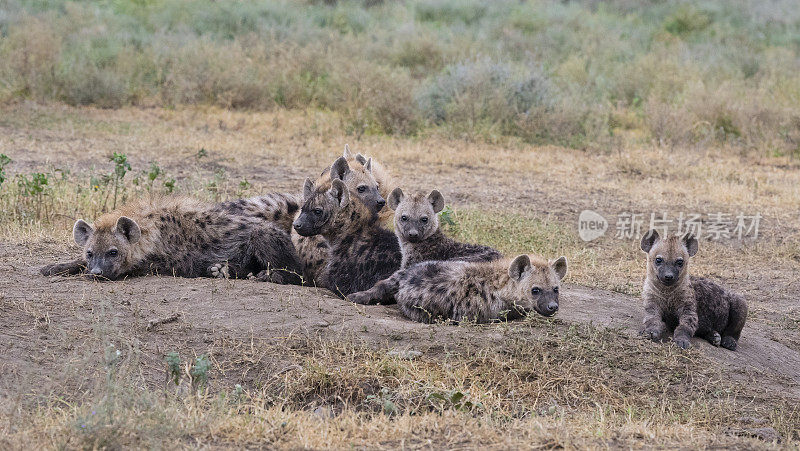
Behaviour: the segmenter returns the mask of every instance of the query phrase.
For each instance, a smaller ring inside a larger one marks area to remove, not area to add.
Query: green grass
[[[689,5],[684,2],[551,2],[420,0],[406,2],[356,1],[325,2],[184,0],[84,2],[11,0],[0,5],[0,100],[37,99],[115,108],[127,105],[159,105],[212,104],[236,109],[316,108],[338,112],[344,129],[353,134],[380,133],[408,135],[439,133],[459,138],[495,140],[511,136],[527,142],[610,148],[627,139],[669,145],[715,142],[763,152],[796,153],[800,132],[800,78],[794,70],[800,48],[800,14],[789,0],[765,4],[740,1],[707,0]]]

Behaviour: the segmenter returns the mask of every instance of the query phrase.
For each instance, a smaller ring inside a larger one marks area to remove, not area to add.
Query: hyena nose
[[[377,201],[377,205],[379,209],[385,206],[386,202],[383,198],[379,198]]]
[[[97,267],[95,267],[90,270],[90,274],[93,275],[101,275],[102,273],[102,272],[101,268]]]
[[[293,223],[293,228],[298,231],[301,229],[301,225],[298,223]]]
[[[548,312],[551,313],[555,313],[558,309],[559,308],[558,303],[554,302],[550,302],[546,307]]]
[[[669,281],[673,281],[675,277],[675,276],[671,274],[668,274],[664,276],[665,280]]]
[[[419,234],[416,230],[413,230],[409,232],[409,237],[412,238],[417,238]]]

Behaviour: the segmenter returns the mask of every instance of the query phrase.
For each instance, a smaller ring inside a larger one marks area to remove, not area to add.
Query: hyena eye
[[[658,256],[655,260],[655,262],[658,266],[659,265],[663,263],[663,258],[659,257]]]
[[[559,287],[554,287],[553,290],[553,292],[558,293],[559,291]]]
[[[107,252],[107,255],[113,257],[118,255],[118,251],[116,249],[112,249]]]
[[[357,192],[360,193],[364,193],[366,191],[367,187],[363,185],[357,187]]]
[[[93,257],[93,252],[91,251],[87,251],[86,253],[86,257],[90,259]]]
[[[541,293],[541,289],[538,287],[533,287],[531,291],[534,296],[539,295]]]
[[[402,215],[401,218],[402,221],[406,221],[408,220],[408,216],[404,215]]]
[[[313,208],[313,213],[318,216],[322,215],[323,211],[321,208],[315,208],[314,210]]]
[[[684,263],[683,259],[677,259],[675,263],[677,267],[682,267]]]
[[[428,222],[428,218],[427,217],[424,217],[420,218],[420,220],[422,223],[426,223]]]

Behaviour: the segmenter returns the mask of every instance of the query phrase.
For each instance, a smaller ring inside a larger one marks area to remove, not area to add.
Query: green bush
[[[347,132],[413,135],[426,129],[472,138],[514,136],[530,142],[577,146],[602,145],[617,127],[610,116],[636,116],[641,138],[674,144],[715,142],[794,153],[800,127],[800,77],[793,76],[800,51],[800,10],[789,0],[743,3],[709,0],[691,4],[681,1],[548,2],[427,0],[389,2],[362,0],[321,1],[147,0],[116,0],[112,2],[10,0],[0,3],[0,102],[22,98],[113,108],[138,104],[166,106],[205,104],[244,109],[315,108],[338,113]]]

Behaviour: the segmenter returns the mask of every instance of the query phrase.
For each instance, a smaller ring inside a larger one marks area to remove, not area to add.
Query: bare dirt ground
[[[401,187],[439,188],[455,208],[477,210],[497,219],[501,232],[512,214],[554,225],[568,237],[544,244],[541,253],[566,254],[571,261],[570,274],[556,320],[537,320],[533,329],[591,323],[634,339],[642,318],[641,302],[637,294],[644,262],[636,242],[606,238],[588,245],[578,240],[575,224],[579,211],[590,208],[611,216],[621,211],[679,211],[688,208],[727,212],[753,205],[768,219],[758,242],[703,243],[695,270],[725,283],[748,297],[752,313],[735,354],[695,338],[694,346],[717,363],[764,404],[774,399],[800,403],[800,285],[796,274],[800,253],[796,204],[800,182],[797,162],[727,154],[690,154],[698,163],[682,170],[647,165],[653,157],[679,164],[680,158],[663,149],[611,154],[548,148],[533,151],[508,146],[423,139],[415,140],[368,137],[351,145],[356,150],[376,157],[396,175]],[[191,354],[209,354],[217,370],[211,377],[218,385],[251,387],[262,383],[264,375],[293,370],[284,362],[265,356],[243,360],[237,350],[225,345],[228,341],[285,340],[295,336],[356,339],[376,349],[417,351],[433,356],[469,346],[490,348],[504,339],[505,325],[468,326],[426,325],[406,321],[393,306],[357,306],[346,303],[325,290],[245,281],[148,277],[102,284],[77,278],[45,278],[36,272],[42,264],[65,259],[77,251],[67,238],[73,217],[5,236],[0,247],[0,399],[22,401],[23,395],[68,397],[89,391],[103,375],[100,336],[123,337],[138,357],[140,373],[149,386],[160,386],[164,379],[164,354],[173,350]],[[23,104],[6,107],[0,126],[0,152],[13,157],[15,172],[33,172],[48,167],[67,168],[80,175],[107,166],[107,154],[123,150],[136,168],[155,160],[181,183],[190,184],[223,168],[232,181],[245,178],[254,184],[251,194],[266,191],[298,191],[305,177],[319,172],[349,139],[338,132],[336,122],[314,113],[233,113],[222,111],[84,110]],[[522,251],[515,235],[494,243],[508,253]],[[195,159],[199,148],[209,149],[209,158]],[[175,316],[176,320],[152,326],[150,322]]]
[[[0,358],[5,396],[13,396],[24,385],[33,393],[40,387],[51,387],[48,380],[58,373],[72,351],[81,350],[82,342],[104,321],[110,321],[127,337],[134,337],[144,358],[142,370],[153,387],[163,382],[163,362],[160,356],[174,347],[202,352],[205,347],[213,354],[214,342],[224,337],[246,340],[250,338],[277,339],[294,336],[354,337],[372,346],[390,349],[439,353],[477,339],[489,346],[503,338],[492,326],[457,327],[446,325],[425,325],[406,320],[394,306],[358,306],[343,301],[326,290],[238,280],[192,279],[148,277],[110,283],[91,282],[80,278],[45,278],[38,275],[36,262],[46,263],[48,253],[54,256],[51,246],[35,246],[37,256],[32,256],[28,247],[3,244],[1,250],[7,261],[0,269],[0,294],[2,301],[0,344],[5,351]],[[800,353],[777,340],[781,329],[755,319],[747,324],[738,351],[734,353],[695,338],[693,344],[730,370],[737,380],[762,384],[800,402]],[[618,293],[569,283],[565,288],[558,319],[566,323],[588,323],[613,328],[634,338],[641,322],[640,299]],[[225,385],[246,384],[260,369],[243,367],[225,374]],[[150,322],[168,318],[179,315],[176,321],[151,327]],[[232,356],[214,356],[222,361]]]

